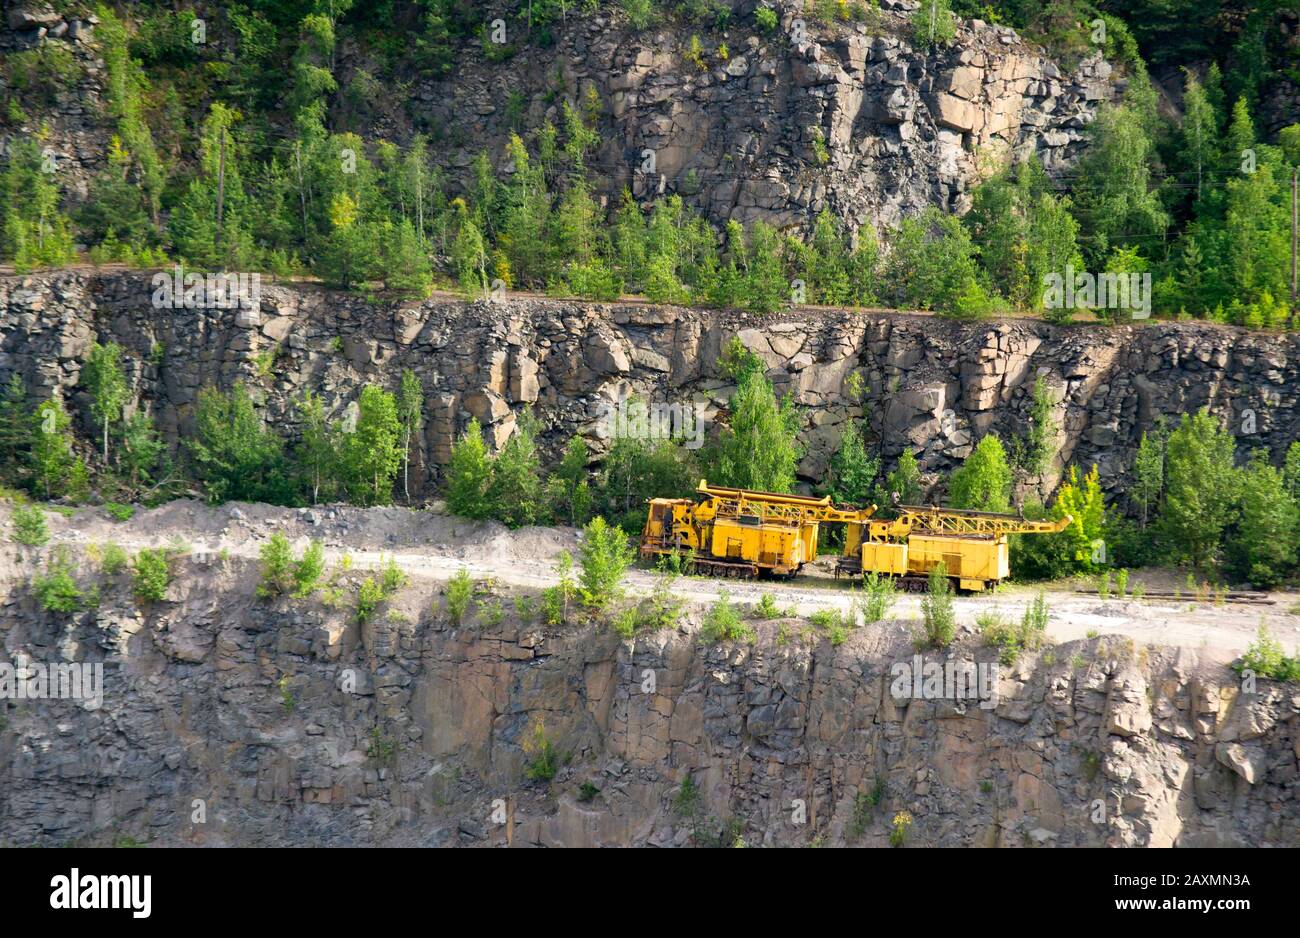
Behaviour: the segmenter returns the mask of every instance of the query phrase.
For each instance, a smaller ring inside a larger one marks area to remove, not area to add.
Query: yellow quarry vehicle
[[[921,588],[931,570],[942,562],[951,578],[961,589],[982,590],[1009,576],[1008,536],[1012,534],[1048,534],[1063,531],[1073,520],[1068,515],[1057,521],[1031,521],[1017,515],[972,511],[929,506],[898,506],[899,517],[892,520],[871,520],[861,524],[848,524],[844,551],[835,574],[859,575],[869,572],[899,577],[906,587]]]
[[[875,511],[874,505],[864,509],[835,507],[828,496],[821,498],[711,486],[703,479],[696,490],[705,498],[698,502],[687,499],[651,499],[640,548],[642,557],[650,558],[677,553],[690,555],[694,572],[733,577],[756,577],[761,571],[792,576],[804,564],[817,558],[818,526],[825,521],[864,525]]]

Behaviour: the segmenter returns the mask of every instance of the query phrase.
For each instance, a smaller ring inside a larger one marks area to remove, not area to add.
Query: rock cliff
[[[908,623],[893,621],[860,628],[837,646],[802,619],[755,620],[755,643],[701,644],[698,611],[688,609],[680,628],[625,640],[595,625],[540,626],[519,593],[481,592],[461,626],[451,622],[436,580],[416,578],[364,625],[336,602],[257,599],[252,561],[191,554],[176,562],[177,576],[163,602],[140,605],[121,576],[104,576],[83,558],[77,575],[100,582],[99,607],[69,616],[41,612],[26,583],[38,564],[7,551],[0,563],[0,642],[5,660],[102,662],[104,703],[92,710],[73,700],[0,702],[0,844],[114,843],[126,838],[160,844],[680,845],[886,844],[898,812],[911,814],[908,844],[1008,846],[1135,845],[1294,845],[1300,837],[1300,694],[1267,681],[1249,690],[1208,651],[1140,646],[1116,636],[1049,646],[1001,670],[989,707],[972,700],[899,696],[894,667],[914,660]],[[555,775],[548,781],[526,777],[541,738],[551,745]],[[994,653],[964,635],[951,658],[992,665]],[[468,543],[501,536],[498,528],[461,524],[455,534]],[[135,519],[133,531],[161,535],[170,528],[159,516]],[[229,526],[243,524],[240,508],[198,510]],[[283,511],[256,518],[263,531],[287,524],[300,513]],[[350,591],[359,573],[337,581]]]
[[[148,272],[70,272],[0,280],[0,382],[16,370],[38,397],[61,393],[92,436],[88,404],[77,382],[91,341],[115,341],[124,348],[130,387],[175,444],[189,430],[199,388],[247,382],[279,428],[294,432],[293,398],[307,388],[321,394],[332,416],[341,416],[366,382],[395,386],[401,368],[413,368],[425,388],[427,425],[415,455],[413,483],[432,495],[455,438],[475,415],[498,445],[510,436],[521,408],[532,407],[543,424],[543,448],[554,456],[572,432],[588,434],[599,457],[608,403],[634,395],[659,404],[699,402],[710,434],[723,426],[731,387],[715,365],[719,352],[733,335],[762,357],[779,392],[790,392],[804,419],[803,478],[817,483],[847,421],[862,413],[846,382],[857,371],[867,387],[869,419],[888,462],[909,447],[932,482],[961,460],[984,432],[1012,440],[1024,432],[1034,381],[1041,376],[1055,401],[1058,455],[1043,484],[1049,490],[1069,462],[1100,466],[1103,487],[1120,492],[1142,431],[1206,405],[1235,432],[1242,452],[1263,446],[1277,461],[1291,441],[1300,438],[1300,337],[1205,324],[1155,321],[1115,327],[1063,327],[1029,319],[962,323],[927,316],[847,311],[793,311],[770,316],[647,305],[518,298],[495,304],[442,297],[419,303],[384,302],[292,284],[263,284],[259,310],[156,308]]]

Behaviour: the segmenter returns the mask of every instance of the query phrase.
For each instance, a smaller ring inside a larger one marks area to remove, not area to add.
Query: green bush
[[[447,613],[453,624],[460,625],[464,619],[473,595],[474,583],[466,568],[462,568],[448,581],[447,592]]]
[[[262,580],[257,589],[257,595],[264,598],[282,594],[291,588],[293,582],[292,571],[293,560],[291,546],[286,536],[280,532],[276,532],[259,550]]]
[[[558,772],[558,756],[550,740],[546,735],[543,722],[540,717],[535,722],[530,736],[523,743],[523,750],[533,757],[525,764],[525,775],[529,780],[550,782]]]
[[[897,586],[894,578],[871,571],[864,576],[863,583],[866,595],[858,602],[865,624],[869,624],[881,621],[887,616],[897,597]]]
[[[1300,653],[1290,657],[1285,654],[1281,643],[1272,637],[1266,626],[1260,625],[1256,641],[1249,646],[1237,668],[1239,672],[1249,671],[1259,676],[1281,681],[1300,681]]]
[[[135,508],[131,505],[112,502],[106,502],[103,506],[106,513],[117,522],[124,522],[130,520],[133,516],[135,512]]]
[[[954,639],[956,632],[956,622],[953,593],[945,564],[940,563],[930,571],[927,594],[922,598],[923,632],[918,641],[926,647],[937,648],[947,647]]]
[[[358,621],[363,624],[369,621],[378,607],[386,598],[381,584],[372,577],[366,577],[359,586],[356,609],[356,616]]]
[[[603,517],[598,516],[585,526],[583,542],[579,550],[579,591],[585,606],[597,611],[602,611],[621,594],[621,581],[627,568],[635,557],[635,550],[629,545],[627,537],[620,529],[608,525]]]
[[[11,521],[12,531],[11,539],[16,542],[25,546],[34,547],[42,545],[49,540],[49,532],[44,513],[41,509],[35,506],[18,506],[14,509]]]
[[[100,565],[101,572],[109,576],[114,576],[126,569],[129,564],[129,557],[125,549],[114,543],[109,543],[102,546]]]
[[[163,549],[142,549],[136,555],[133,566],[133,590],[138,599],[148,602],[158,602],[163,600],[172,578],[168,553]]]
[[[705,642],[715,643],[723,641],[752,641],[754,637],[753,630],[746,625],[737,610],[732,604],[728,593],[723,590],[717,603],[712,606],[702,625],[700,635]]]
[[[302,557],[294,563],[292,575],[294,598],[302,599],[312,594],[318,587],[325,568],[323,546],[320,540],[311,540]]]
[[[42,608],[47,611],[66,614],[77,611],[82,605],[82,594],[72,574],[71,563],[60,549],[60,553],[49,561],[46,573],[35,577],[32,582],[32,587]]]

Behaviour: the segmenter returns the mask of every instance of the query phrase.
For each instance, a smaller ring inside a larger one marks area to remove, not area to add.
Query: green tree
[[[729,404],[730,421],[719,442],[714,471],[717,484],[762,491],[788,492],[793,489],[801,448],[797,440],[799,420],[790,395],[781,401],[777,400],[771,383],[758,368],[748,368],[741,374]]]
[[[621,582],[627,568],[635,557],[635,550],[628,542],[627,537],[620,528],[610,526],[599,515],[585,526],[583,540],[579,550],[579,589],[584,605],[598,612],[605,611],[621,594]]]
[[[71,421],[58,398],[50,398],[40,404],[35,411],[30,458],[32,473],[37,486],[47,499],[64,494],[70,487],[75,467],[79,462],[75,456],[70,428]]]
[[[911,24],[913,41],[922,48],[938,45],[948,45],[956,36],[956,21],[951,9],[949,0],[922,0],[919,7],[912,13]]]
[[[399,417],[402,429],[403,471],[403,484],[404,496],[409,504],[410,499],[409,484],[409,465],[412,439],[423,428],[423,390],[419,380],[411,369],[403,369],[398,402]]]
[[[46,137],[42,134],[10,141],[3,172],[0,176],[0,257],[11,260],[20,274],[38,267],[59,266],[72,262],[75,256],[69,220],[59,211],[60,193],[51,161],[57,158],[41,150]]]
[[[178,255],[192,263],[222,269],[252,266],[257,260],[257,251],[252,239],[251,220],[257,209],[250,202],[244,189],[240,167],[242,156],[232,129],[238,117],[238,113],[218,102],[212,105],[202,127],[200,142],[199,172],[190,182],[167,225]]]
[[[1114,247],[1135,244],[1148,250],[1162,238],[1169,220],[1152,186],[1153,144],[1139,114],[1130,107],[1103,105],[1090,127],[1091,144],[1078,164],[1074,201],[1075,216],[1080,222],[1084,250],[1090,263],[1101,266]]]
[[[1068,528],[1059,535],[1068,546],[1067,551],[1075,570],[1089,572],[1108,563],[1107,552],[1096,550],[1098,543],[1103,542],[1106,525],[1105,505],[1100,486],[1097,466],[1095,464],[1086,476],[1080,480],[1077,466],[1071,466],[1066,480],[1058,490],[1050,518],[1055,521],[1069,515],[1072,519]],[[1058,535],[1045,535],[1052,538]]]
[[[1170,548],[1172,560],[1189,562],[1199,569],[1205,569],[1215,557],[1226,529],[1233,520],[1233,508],[1237,501],[1238,484],[1234,463],[1234,443],[1230,434],[1203,408],[1195,414],[1184,414],[1179,425],[1169,436],[1166,451],[1166,493],[1159,520],[1164,541]]]
[[[20,375],[15,371],[10,374],[9,380],[0,394],[0,468],[5,469],[8,478],[17,478],[19,471],[26,468],[25,464],[32,441],[32,421],[28,409],[26,389]]]
[[[1296,562],[1297,542],[1300,532],[1296,501],[1286,489],[1282,473],[1269,464],[1265,451],[1255,450],[1240,480],[1239,517],[1227,540],[1226,553],[1231,571],[1257,588],[1268,589],[1274,587],[1288,575]]]
[[[1145,528],[1151,514],[1159,508],[1165,489],[1165,460],[1168,432],[1161,426],[1149,433],[1144,430],[1134,462],[1132,484],[1129,490],[1130,497],[1140,512],[1140,523]]]
[[[492,463],[490,480],[487,489],[487,500],[490,507],[491,516],[513,528],[536,523],[541,507],[541,470],[535,442],[536,422],[528,412],[521,414],[515,429]]]
[[[547,497],[550,512],[556,520],[577,526],[585,524],[589,519],[593,503],[593,497],[588,479],[589,448],[584,438],[575,434],[567,443],[561,461],[552,473],[547,483]]]
[[[355,502],[365,505],[382,505],[389,501],[396,476],[402,464],[401,428],[395,395],[373,385],[366,385],[362,389],[358,402],[359,407],[355,429],[342,437],[340,462],[344,488]]]
[[[861,434],[856,427],[850,426],[843,431],[838,448],[832,456],[824,491],[837,504],[864,506],[871,504],[875,494],[875,481],[880,469],[879,459],[869,456]]]
[[[492,460],[484,442],[480,425],[476,418],[472,418],[460,439],[453,445],[447,471],[447,505],[452,514],[473,519],[488,518],[492,508],[486,492],[492,475]]]
[[[1300,440],[1292,442],[1286,452],[1284,460],[1283,481],[1289,494],[1300,503]]]
[[[991,512],[1005,512],[1009,510],[1011,489],[1013,479],[1004,448],[996,435],[990,434],[983,437],[963,463],[953,474],[949,482],[948,499],[950,506],[957,508]]]
[[[335,491],[338,454],[340,446],[339,433],[326,417],[322,397],[306,389],[295,403],[301,426],[299,439],[295,452],[295,461],[305,489],[309,490],[312,504],[317,504],[322,494],[330,495]]]
[[[227,394],[210,387],[200,390],[195,418],[194,436],[187,443],[196,478],[205,485],[209,499],[216,504],[227,500],[260,501],[281,504],[289,503],[289,488],[284,470],[283,441],[274,430],[264,425],[245,386],[240,382]]]
[[[123,407],[128,398],[128,390],[121,364],[121,349],[115,342],[101,345],[97,342],[92,344],[90,355],[83,369],[82,381],[91,394],[91,408],[102,429],[102,458],[105,469],[109,467],[109,427],[121,419]]]
[[[919,504],[923,496],[918,463],[914,453],[909,449],[904,449],[898,459],[895,469],[888,475],[885,485],[885,493],[891,504],[913,505]]]
[[[167,461],[165,460],[166,446],[157,431],[152,419],[142,411],[138,410],[123,421],[117,458],[121,474],[129,486],[132,494],[138,497],[142,486],[154,481],[159,473],[165,474]]]

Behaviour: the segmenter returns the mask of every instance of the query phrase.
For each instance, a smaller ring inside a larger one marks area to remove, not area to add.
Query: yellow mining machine
[[[789,576],[816,558],[819,524],[832,521],[862,527],[876,510],[874,505],[864,509],[833,506],[828,496],[821,498],[711,486],[703,479],[696,490],[704,499],[651,499],[641,545],[641,556],[651,558],[676,553],[689,555],[695,572],[732,577],[756,577],[762,571]]]
[[[868,572],[900,577],[905,587],[920,588],[932,569],[943,562],[951,579],[960,589],[983,590],[1009,576],[1008,536],[1012,534],[1049,534],[1062,532],[1072,521],[1068,515],[1056,521],[1029,521],[1018,515],[972,511],[929,506],[898,506],[898,517],[892,520],[870,520],[860,524],[850,523],[846,531],[844,552],[835,571],[857,576]]]

